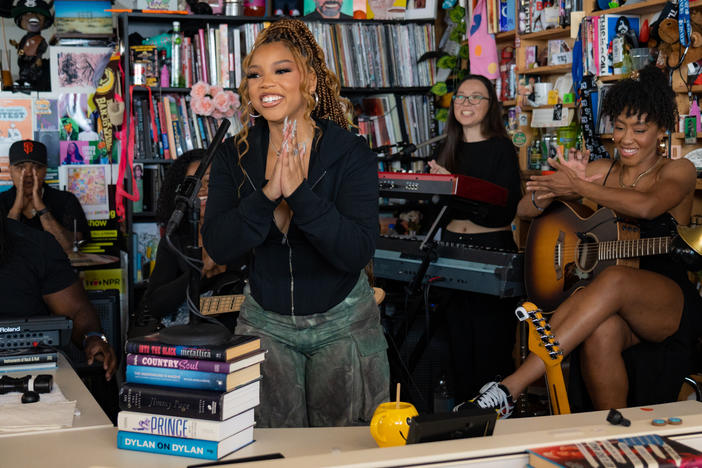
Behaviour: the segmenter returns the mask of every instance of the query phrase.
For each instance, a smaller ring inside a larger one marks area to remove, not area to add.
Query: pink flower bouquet
[[[211,86],[205,82],[199,81],[193,85],[190,93],[192,110],[198,115],[211,116],[217,119],[234,117],[240,105],[240,100],[238,95],[232,91],[224,90],[218,86]]]

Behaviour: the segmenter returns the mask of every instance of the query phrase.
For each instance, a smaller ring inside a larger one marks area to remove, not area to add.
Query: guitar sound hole
[[[596,267],[598,255],[598,244],[596,239],[592,234],[586,233],[584,239],[581,239],[577,248],[577,263],[580,269],[584,271],[589,271]]]

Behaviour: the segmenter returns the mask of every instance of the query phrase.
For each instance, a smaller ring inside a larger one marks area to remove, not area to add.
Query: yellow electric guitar
[[[558,342],[552,332],[550,326],[542,315],[540,310],[532,302],[525,302],[514,311],[520,321],[527,323],[529,329],[528,340],[528,347],[530,351],[538,356],[544,362],[546,369],[546,378],[552,414],[571,414],[561,366],[563,355]]]

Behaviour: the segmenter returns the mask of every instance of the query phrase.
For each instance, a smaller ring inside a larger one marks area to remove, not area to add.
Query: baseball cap
[[[47,150],[44,144],[40,142],[32,140],[21,140],[15,142],[10,146],[9,155],[10,164],[13,165],[25,162],[31,162],[45,166],[47,165]]]

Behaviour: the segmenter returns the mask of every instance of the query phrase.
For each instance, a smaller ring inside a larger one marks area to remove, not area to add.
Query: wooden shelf
[[[627,4],[620,7],[605,10],[595,11],[590,14],[592,16],[598,16],[606,14],[619,15],[629,14],[644,15],[661,11],[663,7],[669,0],[648,0],[642,2]]]
[[[503,101],[501,103],[503,107],[511,107],[516,105],[516,101],[514,98],[513,100],[509,100]]]
[[[614,82],[628,77],[630,75],[626,74],[618,74],[616,75],[600,76],[599,75],[598,80],[604,83],[609,82]]]
[[[699,177],[696,181],[696,190],[702,190],[702,179],[699,179]]]
[[[556,106],[553,104],[546,104],[548,105],[534,106],[523,106],[522,109],[523,110],[527,111],[535,109],[542,109],[553,108]],[[565,108],[574,108],[576,107],[574,103],[561,103],[564,109]]]
[[[544,40],[553,38],[557,38],[570,37],[570,32],[571,28],[569,26],[565,28],[559,27],[528,34],[520,35],[520,40]]]
[[[495,41],[497,42],[501,42],[509,40],[514,40],[516,36],[516,34],[515,30],[511,30],[513,31],[508,31],[502,32],[495,34]]]
[[[517,71],[518,74],[533,75],[540,75],[561,74],[569,72],[572,70],[572,64],[563,64],[565,65],[546,66],[527,69],[522,69]]]

